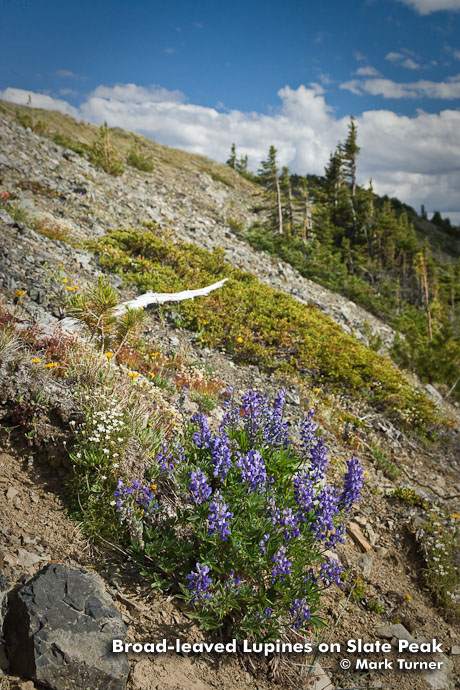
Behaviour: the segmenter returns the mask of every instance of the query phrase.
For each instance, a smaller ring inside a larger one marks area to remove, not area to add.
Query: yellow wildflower
[[[156,484],[152,484],[151,486],[152,490],[156,490],[157,489],[157,485]]]
[[[150,354],[151,357],[155,357],[159,355],[159,352],[154,352]]]
[[[411,595],[407,594],[406,595],[406,600],[410,600],[412,599]]]
[[[40,363],[41,359],[40,361],[40,358],[33,358],[32,360],[32,364],[33,363],[35,364]]]
[[[452,518],[457,519],[460,517],[460,515],[458,514],[452,514]]]
[[[105,355],[104,356],[109,360],[114,356],[114,353],[112,352],[107,352],[103,354]]]
[[[320,388],[314,388],[313,391],[316,392],[320,392]]]
[[[64,284],[68,282],[68,280],[69,279],[66,278],[62,279],[62,283],[64,283]]]
[[[134,379],[135,378],[138,376],[139,376],[139,372],[133,372],[129,371],[127,372],[130,377]]]
[[[71,286],[66,286],[66,289],[69,291],[74,291],[78,289],[78,286],[74,286],[70,287]]]
[[[58,363],[54,362],[49,362],[51,363],[46,364],[46,368],[48,368],[50,369],[58,366]]]
[[[241,337],[239,337],[236,339],[238,343],[242,343],[243,342],[243,338]]]
[[[24,290],[17,289],[16,292],[17,296],[20,297],[21,297],[28,293],[26,292],[28,291]]]

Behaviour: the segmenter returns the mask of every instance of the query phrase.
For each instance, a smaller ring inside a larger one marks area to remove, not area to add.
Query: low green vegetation
[[[416,536],[425,559],[426,566],[423,572],[425,581],[437,604],[448,618],[458,620],[460,616],[460,579],[459,568],[460,544],[460,533],[459,524],[460,514],[451,514],[438,506],[434,506],[426,515],[426,520],[421,529],[416,530]]]
[[[16,110],[16,118],[21,125],[25,128],[28,128],[40,135],[45,135],[47,131],[47,127],[44,121],[39,118],[37,119],[32,111]]]
[[[380,448],[375,445],[371,447],[371,452],[376,461],[377,466],[383,473],[386,477],[394,481],[399,477],[402,471],[398,465],[390,459],[387,453]]]
[[[114,148],[111,143],[109,127],[106,122],[100,128],[98,138],[90,148],[89,153],[89,159],[92,164],[103,169],[104,171],[113,176],[119,176],[123,174],[124,170],[123,164],[117,155]]]
[[[90,147],[86,144],[63,134],[56,132],[53,136],[53,141],[59,145],[64,147],[73,151],[82,157],[89,153]]]
[[[204,346],[221,348],[230,353],[240,362],[257,364],[267,370],[294,373],[313,382],[326,384],[335,391],[362,397],[375,408],[384,410],[404,428],[424,432],[437,421],[433,404],[404,378],[388,358],[383,358],[345,333],[313,306],[305,305],[257,280],[253,275],[230,267],[224,260],[224,250],[207,251],[190,244],[175,243],[166,237],[161,237],[158,228],[151,224],[146,229],[113,231],[92,246],[99,253],[102,267],[121,275],[127,284],[134,285],[142,291],[168,292],[201,287],[225,277],[230,278],[222,289],[215,291],[205,300],[186,301],[177,307],[185,327],[198,332],[198,340]]]
[[[150,173],[153,172],[154,166],[152,156],[148,155],[142,151],[137,143],[135,143],[128,153],[126,159],[128,165],[141,171]]]

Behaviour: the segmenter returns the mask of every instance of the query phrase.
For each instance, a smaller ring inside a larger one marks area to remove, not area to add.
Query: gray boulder
[[[125,653],[113,654],[111,650],[113,638],[125,639],[126,627],[106,590],[100,576],[83,569],[68,568],[58,564],[49,564],[27,584],[10,595],[7,615],[5,621],[5,637],[9,660],[9,672],[24,676],[55,690],[87,690],[122,690],[126,687],[129,665]]]

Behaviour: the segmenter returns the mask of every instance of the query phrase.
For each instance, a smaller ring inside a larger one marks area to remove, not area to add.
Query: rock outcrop
[[[8,611],[5,621],[5,635],[9,661],[9,671],[31,679],[55,690],[87,690],[124,690],[129,672],[128,662],[124,654],[111,654],[111,643],[114,638],[125,639],[126,627],[98,575],[83,569],[67,568],[58,564],[49,564],[28,583],[10,594]]]

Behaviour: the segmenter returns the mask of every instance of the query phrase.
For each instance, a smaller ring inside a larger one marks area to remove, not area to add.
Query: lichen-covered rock
[[[10,664],[9,671],[31,679],[48,687],[58,690],[87,690],[124,690],[130,666],[124,654],[111,654],[112,639],[125,639],[126,627],[106,590],[100,576],[83,569],[67,568],[58,564],[49,564],[27,584],[10,595],[9,607],[5,622],[5,635]]]

